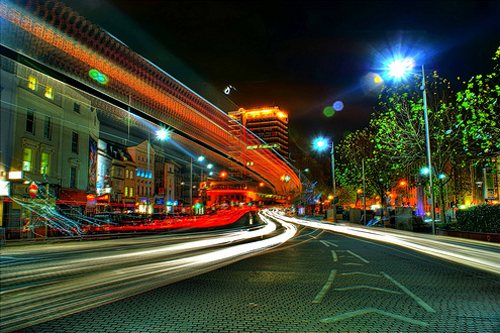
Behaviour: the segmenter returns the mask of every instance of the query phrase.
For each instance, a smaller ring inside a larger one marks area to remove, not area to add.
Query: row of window
[[[30,75],[28,78],[28,87],[29,89],[34,91],[38,91],[38,89],[39,85],[36,77]],[[46,85],[45,88],[44,97],[49,98],[47,99],[53,100],[54,98],[54,90],[52,86]],[[73,109],[75,112],[80,113],[80,104],[76,102],[74,102]]]
[[[133,197],[134,194],[133,193],[134,188],[132,187],[127,187],[126,185],[124,193],[124,197]]]
[[[26,124],[25,128],[27,133],[34,135],[35,133],[35,116],[33,110],[27,110]],[[52,140],[52,126],[51,117],[45,115],[44,126],[44,138],[48,140]],[[77,155],[79,151],[79,134],[76,132],[72,132],[71,151]]]
[[[152,179],[152,171],[139,168],[138,169],[137,167],[136,172],[137,177],[140,177]]]
[[[30,148],[24,148],[23,153],[22,170],[26,172],[35,173],[35,168],[34,149]],[[50,176],[51,170],[51,166],[52,154],[47,152],[41,152],[40,169],[40,174]],[[69,188],[76,188],[77,182],[77,166],[70,166],[70,181]]]
[[[34,172],[34,150],[30,148],[24,148],[23,155],[22,170],[26,172]],[[42,151],[41,157],[40,168],[40,174],[45,175],[50,175],[51,161],[51,154]]]
[[[28,81],[28,88],[34,91],[38,91],[38,85],[37,78],[33,77],[34,76],[29,76]],[[53,100],[54,98],[54,92],[53,87],[46,85],[45,87],[45,91],[44,96],[49,99]]]

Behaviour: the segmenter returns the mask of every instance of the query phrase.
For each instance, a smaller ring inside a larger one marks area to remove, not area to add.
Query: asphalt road
[[[408,249],[376,241],[301,226],[300,233],[289,242],[264,254],[245,259],[216,270],[98,307],[26,328],[18,332],[124,332],[229,332],[460,332],[500,332],[500,279],[498,275],[439,259]]]

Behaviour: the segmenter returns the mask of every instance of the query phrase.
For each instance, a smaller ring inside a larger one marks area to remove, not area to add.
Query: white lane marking
[[[388,312],[373,308],[366,308],[346,313],[332,317],[321,319],[320,322],[327,323],[331,323],[345,319],[348,319],[356,316],[365,314],[370,313],[376,313],[394,318],[403,321],[413,324],[424,326],[429,326],[429,324],[425,322],[413,319],[399,315]]]
[[[381,274],[398,286],[401,289],[408,295],[414,299],[419,305],[423,307],[426,311],[431,312],[437,312],[433,308],[420,298],[411,292],[411,291],[387,274],[383,272],[381,272]]]
[[[335,277],[337,270],[333,269],[332,269],[329,276],[327,281],[321,290],[316,296],[312,302],[313,303],[317,304],[321,302],[322,299],[331,286]]]
[[[339,247],[340,246],[331,241],[321,240],[320,242],[327,247],[331,246],[335,247]]]
[[[401,292],[384,289],[382,288],[365,285],[358,285],[354,286],[344,287],[333,289],[336,291],[345,291],[359,289],[369,289],[384,292],[395,294],[401,294]]]
[[[356,257],[362,261],[366,263],[369,263],[369,261],[363,258],[357,254],[356,254],[353,252],[349,250],[347,250],[347,252]]]
[[[346,273],[341,273],[341,275],[354,275],[358,274],[368,276],[375,277],[380,277],[378,278],[382,277],[378,274],[374,274],[361,272],[348,272]]]
[[[331,241],[324,241],[327,243],[335,247],[339,247],[340,246]]]
[[[355,266],[363,266],[363,264],[357,263],[343,263],[343,265],[350,266],[348,265]]]
[[[336,252],[333,250],[331,250],[332,255],[333,257],[333,261],[336,262],[338,261],[338,258]]]
[[[320,241],[320,242],[327,247],[329,247],[330,246],[328,242],[323,240]]]

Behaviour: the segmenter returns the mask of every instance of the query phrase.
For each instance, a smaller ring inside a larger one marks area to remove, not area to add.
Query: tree
[[[376,148],[386,156],[391,156],[394,171],[414,175],[419,174],[419,169],[427,164],[427,153],[424,111],[422,93],[419,88],[420,78],[414,77],[412,84],[404,85],[399,85],[395,88],[386,88],[381,95],[380,102],[375,115],[370,124],[377,129],[376,140]],[[440,209],[444,210],[444,187],[450,179],[451,170],[457,165],[462,165],[465,154],[463,148],[457,125],[460,120],[460,115],[456,106],[456,98],[450,87],[449,81],[440,77],[435,73],[431,76],[426,78],[426,85],[427,107],[433,180],[436,185]]]
[[[485,75],[478,74],[472,77],[466,84],[465,89],[457,93],[457,106],[460,113],[460,118],[457,126],[461,133],[462,144],[468,160],[473,164],[477,164],[481,162],[488,164],[489,162],[496,161],[500,155],[500,103],[498,102],[500,95],[500,46],[493,57],[494,64],[492,73]]]
[[[363,184],[363,176],[362,163],[365,167],[364,173],[367,190],[365,194],[375,194],[381,198],[382,206],[385,206],[385,201],[387,191],[391,183],[398,177],[398,173],[394,172],[392,160],[376,149],[377,144],[376,133],[375,128],[369,127],[350,134],[337,146],[341,157],[337,168],[340,182],[354,193]]]

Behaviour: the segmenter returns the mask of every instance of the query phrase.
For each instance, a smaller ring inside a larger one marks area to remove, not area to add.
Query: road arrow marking
[[[429,324],[425,322],[413,319],[399,315],[388,312],[373,308],[366,308],[364,309],[358,310],[346,313],[332,317],[321,319],[320,322],[327,323],[331,323],[342,320],[352,318],[356,316],[371,313],[376,313],[394,318],[403,321],[422,326],[428,326]]]
[[[395,294],[401,294],[401,292],[389,290],[377,287],[370,286],[364,285],[355,285],[357,286],[352,286],[339,288],[335,288],[334,290],[339,291],[344,291],[358,289],[368,289],[385,292]]]
[[[411,291],[387,274],[383,272],[381,272],[381,274],[398,286],[400,288],[408,295],[412,298],[421,306],[427,311],[430,312],[437,312],[433,308],[420,298],[411,292]]]
[[[316,304],[320,303],[322,299],[331,286],[335,277],[337,271],[334,269],[332,269],[328,279],[327,281],[320,292],[317,294],[315,298],[315,299],[311,302]]]

